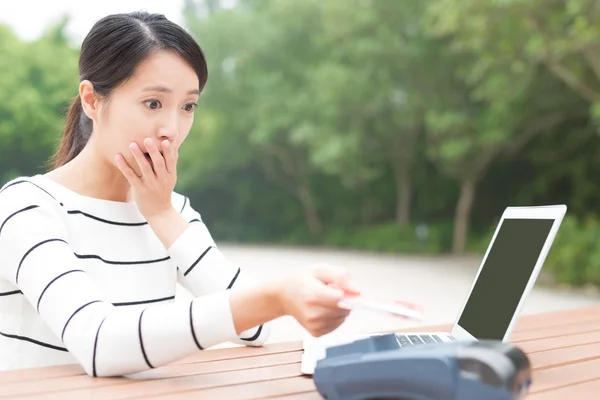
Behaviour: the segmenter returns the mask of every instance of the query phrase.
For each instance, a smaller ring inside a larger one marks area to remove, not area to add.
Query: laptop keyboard
[[[404,347],[424,344],[435,343],[443,343],[444,341],[436,335],[396,335],[397,340],[401,347]]]

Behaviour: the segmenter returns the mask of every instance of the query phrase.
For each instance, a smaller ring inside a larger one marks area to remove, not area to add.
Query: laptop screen
[[[499,229],[498,233],[459,320],[458,324],[478,340],[490,339],[497,340],[502,340],[508,328],[555,220],[551,219],[505,219]]]

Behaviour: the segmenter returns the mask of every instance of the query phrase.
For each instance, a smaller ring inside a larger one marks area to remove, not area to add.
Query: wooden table
[[[64,400],[149,398],[154,399],[262,399],[273,398],[296,399],[320,399],[311,378],[302,376],[299,372],[302,349],[300,342],[270,344],[260,348],[241,347],[208,350],[174,364],[149,371],[140,379],[110,378],[91,378],[84,374],[79,366],[75,365],[31,369],[18,371],[0,372],[0,399],[59,399]],[[600,399],[600,307],[590,308],[521,317],[511,340],[528,353],[534,367],[534,382],[527,400]],[[431,329],[449,329],[445,326]]]

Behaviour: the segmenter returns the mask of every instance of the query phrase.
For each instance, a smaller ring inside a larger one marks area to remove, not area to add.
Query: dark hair
[[[113,90],[133,75],[139,63],[156,50],[170,50],[184,58],[196,72],[199,79],[199,90],[202,91],[208,79],[207,65],[203,52],[192,36],[183,29],[160,14],[141,12],[109,15],[96,22],[82,43],[79,61],[79,73],[80,81],[88,80],[93,84],[95,94],[102,99],[107,99]],[[62,166],[78,155],[86,145],[92,133],[92,122],[83,112],[80,96],[78,94],[72,101],[67,115],[66,124],[60,145],[52,160],[55,168]]]

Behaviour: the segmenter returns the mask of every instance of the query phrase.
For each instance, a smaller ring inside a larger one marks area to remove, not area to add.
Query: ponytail
[[[83,149],[87,143],[91,135],[91,121],[83,112],[80,95],[77,95],[72,101],[70,105],[66,120],[66,124],[62,138],[58,149],[52,159],[55,169],[67,163],[77,156]]]

